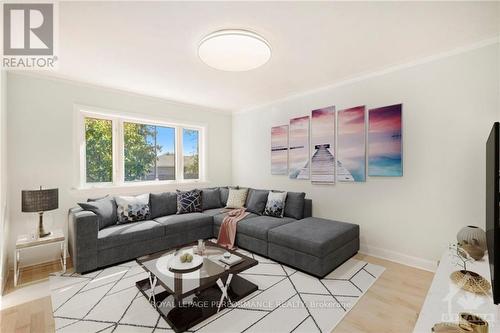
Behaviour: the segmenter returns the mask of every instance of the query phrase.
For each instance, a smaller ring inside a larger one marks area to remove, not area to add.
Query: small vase
[[[476,261],[480,260],[484,257],[485,251],[478,246],[476,241],[476,244],[470,244],[466,241],[464,240],[460,246],[466,253]]]
[[[485,251],[487,250],[486,235],[484,230],[476,226],[466,226],[459,231],[457,235],[457,240],[460,245],[465,241],[469,244],[473,244]]]
[[[471,328],[473,333],[488,333],[488,322],[477,316],[469,313],[460,313],[459,317],[459,322],[461,327],[469,327]]]

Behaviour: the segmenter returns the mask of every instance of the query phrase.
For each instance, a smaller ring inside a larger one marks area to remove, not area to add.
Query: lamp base
[[[39,225],[38,236],[39,238],[43,238],[48,236],[51,235],[51,232],[47,232],[44,230],[43,223],[43,212],[40,212],[39,215]]]

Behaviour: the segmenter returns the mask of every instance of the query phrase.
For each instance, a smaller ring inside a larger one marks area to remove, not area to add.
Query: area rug
[[[254,257],[260,263],[240,275],[258,285],[260,289],[236,304],[223,310],[214,316],[191,328],[190,332],[331,332],[381,275],[385,268],[352,258],[321,280],[271,260],[240,249],[243,254]],[[83,275],[67,273],[62,275],[51,275],[50,280],[52,306],[57,332],[104,332],[108,333],[139,332],[173,332],[168,323],[164,320],[135,286],[136,281],[146,278],[147,274],[135,262],[131,261]]]

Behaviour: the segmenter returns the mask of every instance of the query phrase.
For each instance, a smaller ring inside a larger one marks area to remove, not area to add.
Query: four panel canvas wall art
[[[352,108],[345,109],[338,112],[338,137],[337,156],[338,160],[337,173],[337,177],[338,181],[353,182],[363,182],[366,178],[366,172],[365,168],[366,162],[366,152],[365,135],[366,131],[365,112],[365,106],[360,106]]]
[[[311,144],[312,148],[311,159],[311,182],[316,183],[323,183],[327,184],[335,182],[335,109],[334,105],[329,107],[311,111]]]
[[[288,172],[288,125],[284,125],[280,126],[272,127],[271,132],[271,175],[286,175]]]
[[[369,110],[369,131],[368,129],[369,147],[368,172],[369,176],[384,176],[397,177],[403,175],[402,158],[402,104],[393,105]]]
[[[290,120],[289,135],[289,169],[288,174],[290,179],[310,179],[309,162],[309,116],[305,116],[303,117],[295,118]]]
[[[336,112],[335,105],[311,111],[311,117],[305,116],[291,119],[289,125],[276,126],[271,128],[271,175],[287,175],[291,179],[311,179],[311,183],[324,184],[334,184],[336,180],[344,182],[366,182],[367,172],[366,168],[367,162],[366,134],[368,131],[368,176],[398,177],[403,175],[402,132],[402,103],[368,110],[368,127],[365,106],[359,106],[342,110]]]

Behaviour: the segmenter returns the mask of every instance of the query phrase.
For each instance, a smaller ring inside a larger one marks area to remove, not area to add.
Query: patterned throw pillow
[[[132,196],[117,196],[115,199],[117,205],[118,223],[119,224],[130,222],[142,221],[150,218],[149,193],[134,197]]]
[[[264,215],[282,218],[284,215],[284,211],[287,193],[288,192],[269,192],[267,201],[263,216]]]
[[[180,214],[196,212],[202,212],[202,202],[201,191],[197,189],[189,191],[181,191],[177,190],[177,214]]]
[[[230,188],[229,191],[228,200],[227,198],[226,208],[230,208],[234,209],[239,208],[243,208],[246,202],[247,195],[248,193],[248,189],[236,189]]]

